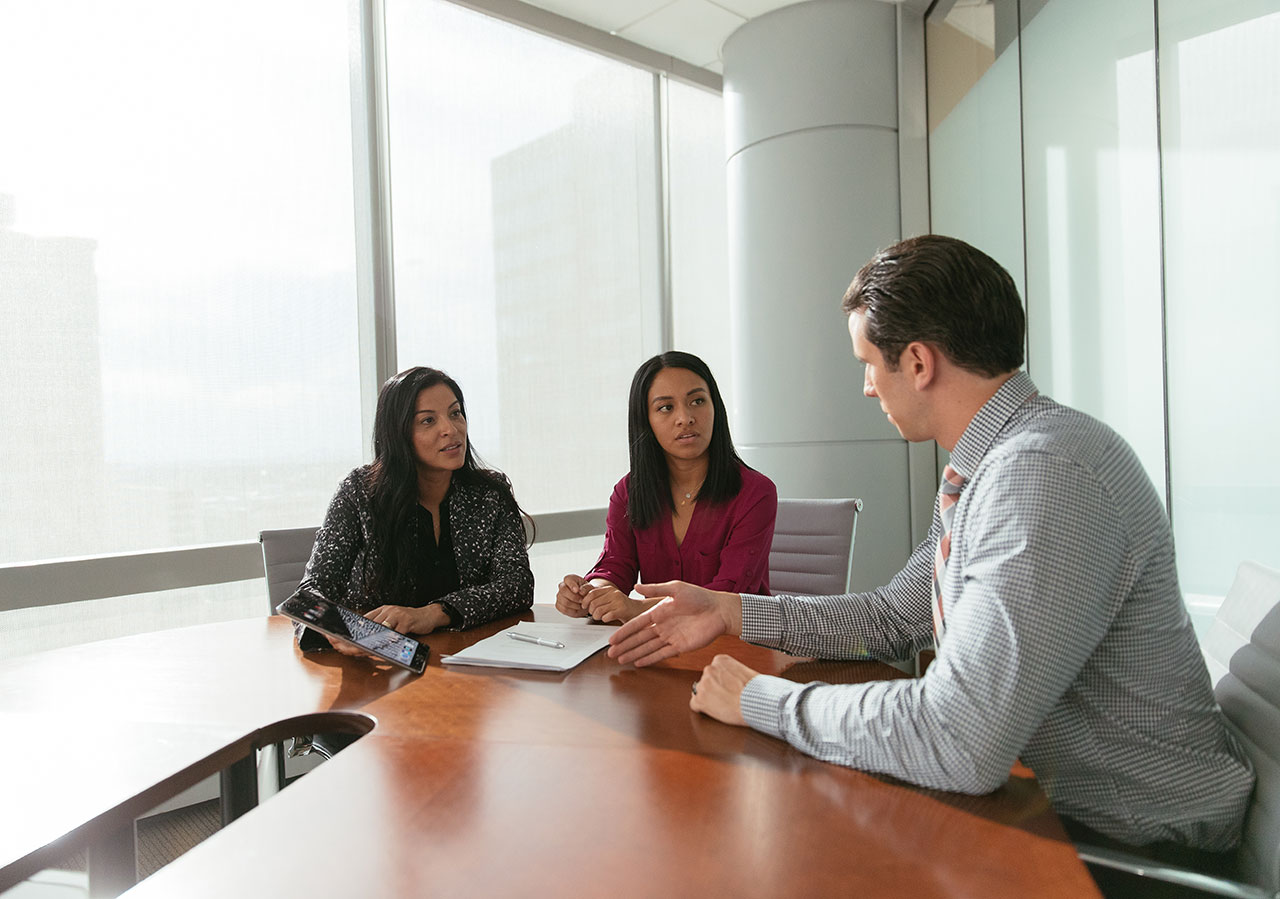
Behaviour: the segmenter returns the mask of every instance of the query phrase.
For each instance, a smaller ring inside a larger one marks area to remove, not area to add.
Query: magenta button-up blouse
[[[628,493],[626,476],[617,483],[610,498],[603,552],[586,579],[604,578],[627,594],[637,582],[652,583],[680,580],[711,589],[762,595],[769,593],[768,573],[769,559],[777,509],[777,490],[771,479],[743,465],[741,490],[734,498],[718,506],[700,501],[695,507],[684,541],[677,547],[672,522],[666,514],[641,532],[633,531],[627,516]]]

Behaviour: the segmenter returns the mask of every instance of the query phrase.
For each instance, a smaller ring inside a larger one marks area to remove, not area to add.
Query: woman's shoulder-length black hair
[[[381,387],[376,408],[373,438],[374,461],[369,468],[368,483],[373,521],[373,532],[381,562],[374,581],[389,601],[389,592],[407,586],[411,581],[415,548],[412,524],[418,502],[417,460],[413,446],[412,433],[418,397],[422,390],[443,384],[453,392],[462,414],[466,418],[466,402],[459,384],[442,370],[417,365],[390,377]],[[485,466],[475,453],[468,434],[463,466],[453,474],[453,484],[494,487],[506,504],[527,521],[531,521],[517,503],[509,480],[503,473]]]
[[[629,394],[628,427],[630,468],[628,479],[628,518],[633,529],[639,530],[649,526],[671,508],[669,473],[665,454],[651,428],[648,415],[648,394],[654,378],[664,368],[678,368],[690,371],[706,382],[714,412],[714,424],[708,450],[708,469],[706,478],[698,494],[698,499],[715,504],[729,501],[740,492],[742,482],[740,466],[744,465],[733,445],[726,408],[714,377],[705,362],[694,354],[670,350],[655,356],[643,363],[634,374]]]

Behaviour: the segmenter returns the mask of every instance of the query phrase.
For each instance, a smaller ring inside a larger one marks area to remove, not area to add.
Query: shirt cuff
[[[746,723],[755,730],[786,740],[784,721],[784,710],[790,697],[805,686],[782,678],[768,675],[757,675],[748,682],[740,695],[740,710]]]
[[[782,615],[781,604],[776,597],[751,594],[741,594],[742,617],[741,640],[755,644],[776,647],[780,645],[782,640]]]

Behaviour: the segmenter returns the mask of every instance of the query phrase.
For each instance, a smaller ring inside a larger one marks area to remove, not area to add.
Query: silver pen
[[[565,649],[565,644],[561,642],[549,640],[536,636],[514,632],[506,632],[511,639],[535,644],[552,648]]]

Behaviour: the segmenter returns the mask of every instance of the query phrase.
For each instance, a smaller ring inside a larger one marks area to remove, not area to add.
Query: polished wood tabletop
[[[439,660],[517,619],[466,632],[429,635],[432,659],[421,677],[333,653],[301,654],[292,644],[289,624],[278,618],[199,626],[43,653],[0,663],[0,762],[5,800],[0,818],[0,888],[25,877],[77,842],[85,843],[289,730],[317,729],[357,714],[373,728],[357,742],[129,891],[128,897],[215,896],[403,897],[456,894],[518,896],[840,895],[914,897],[1097,896],[1097,890],[1033,779],[1016,776],[992,795],[972,797],[926,790],[814,760],[774,738],[707,719],[687,708],[691,684],[715,652],[729,652],[755,669],[800,681],[854,682],[902,675],[882,664],[803,661],[725,637],[708,649],[641,670],[618,665],[600,653],[568,673],[447,667]],[[529,618],[565,621],[549,606],[537,606]]]

